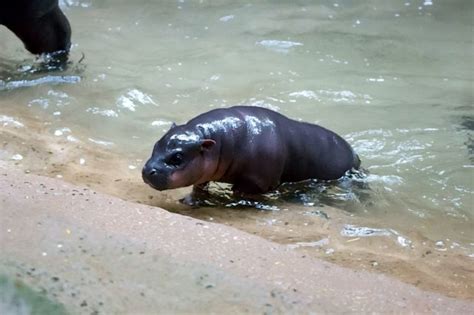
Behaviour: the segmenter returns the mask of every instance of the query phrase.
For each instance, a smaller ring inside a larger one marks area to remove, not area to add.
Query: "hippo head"
[[[186,130],[184,126],[177,126],[173,124],[171,128],[154,146],[151,158],[147,161],[142,171],[143,180],[152,187],[158,190],[163,190],[176,188],[203,183],[209,181],[214,173],[218,162],[210,157],[210,153],[216,142],[211,139],[204,139],[199,132]]]

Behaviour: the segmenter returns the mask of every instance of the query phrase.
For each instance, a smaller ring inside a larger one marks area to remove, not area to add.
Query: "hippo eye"
[[[174,166],[179,166],[183,161],[183,157],[182,153],[178,153],[180,152],[176,153],[175,153],[168,159],[167,164]]]

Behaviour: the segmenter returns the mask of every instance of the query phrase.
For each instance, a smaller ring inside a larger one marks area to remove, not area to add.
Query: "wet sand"
[[[24,174],[10,168],[2,168],[0,173],[1,245],[1,272],[18,279],[33,287],[44,289],[49,298],[65,305],[71,312],[84,312],[115,313],[165,311],[171,312],[282,313],[320,312],[324,313],[365,312],[469,313],[474,308],[474,303],[445,297],[439,294],[426,292],[383,275],[348,269],[290,250],[286,247],[220,224],[211,223],[171,213],[163,209],[129,202],[96,192],[86,187],[75,186],[56,179]]]

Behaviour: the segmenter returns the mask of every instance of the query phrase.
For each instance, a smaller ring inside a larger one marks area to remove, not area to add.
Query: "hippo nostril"
[[[148,175],[151,176],[155,175],[157,172],[157,170],[156,169],[152,169],[149,173]]]

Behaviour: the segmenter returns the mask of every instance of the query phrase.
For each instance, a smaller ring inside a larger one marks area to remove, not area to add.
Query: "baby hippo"
[[[348,170],[360,168],[360,160],[346,141],[337,134],[318,125],[296,121],[268,109],[250,106],[233,106],[235,107],[217,109],[201,114],[183,125],[174,125],[154,146],[151,158],[147,161],[142,171],[142,176],[145,182],[157,190],[165,190],[193,185],[198,186],[213,180],[233,184],[232,190],[236,193],[249,194],[260,194],[273,190],[284,182],[295,182],[310,179],[331,180],[341,178]]]

